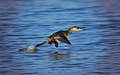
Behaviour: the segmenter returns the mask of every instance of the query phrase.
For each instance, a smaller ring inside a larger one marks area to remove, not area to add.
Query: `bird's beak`
[[[80,28],[77,30],[84,30],[84,28]]]
[[[82,28],[80,28],[80,30],[85,30]]]

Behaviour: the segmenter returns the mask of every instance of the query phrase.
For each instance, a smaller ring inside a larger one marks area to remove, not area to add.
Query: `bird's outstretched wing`
[[[63,36],[65,35],[60,35],[60,37],[58,39],[59,41],[67,44],[71,44],[67,37]]]

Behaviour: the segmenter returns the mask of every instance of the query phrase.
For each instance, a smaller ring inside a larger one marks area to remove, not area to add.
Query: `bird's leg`
[[[58,47],[58,43],[55,41],[54,40],[55,47]]]

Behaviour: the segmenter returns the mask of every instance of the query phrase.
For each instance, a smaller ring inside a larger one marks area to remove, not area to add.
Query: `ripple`
[[[27,75],[25,74],[32,75],[49,75],[47,74],[54,75],[81,75],[119,75],[120,73],[119,68],[120,70],[120,60],[119,62],[120,56],[120,49],[119,45],[120,41],[119,36],[120,38],[120,27],[119,0],[117,1],[107,1],[83,0],[79,1],[77,0],[73,1],[53,0],[46,0],[42,1],[38,0],[30,1],[24,1],[26,0],[19,1],[13,0],[15,1],[5,1],[1,1],[0,10],[0,49],[1,47],[0,54],[0,74],[3,75],[7,75],[11,74],[16,75]],[[76,25],[85,28],[83,31],[75,32],[74,32],[68,36],[69,40],[71,41],[72,45],[68,45],[63,43],[60,43],[58,48],[56,48],[52,45],[48,45],[46,44],[37,48],[39,49],[35,52],[19,52],[18,49],[21,48],[25,48],[31,45],[34,45],[43,41],[50,35],[55,32],[59,30],[65,30]]]

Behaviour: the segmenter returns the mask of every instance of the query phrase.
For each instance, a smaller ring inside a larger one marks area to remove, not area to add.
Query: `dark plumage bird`
[[[74,32],[72,31],[76,31],[83,30],[83,29],[77,26],[73,26],[75,27],[71,27],[71,28],[67,30],[63,30],[56,32],[51,35],[42,43],[36,45],[35,47],[41,46],[42,45],[46,43],[51,44],[49,45],[53,44],[56,46],[54,47],[58,47],[58,42],[62,42],[67,44],[71,44],[67,37],[69,33]]]

